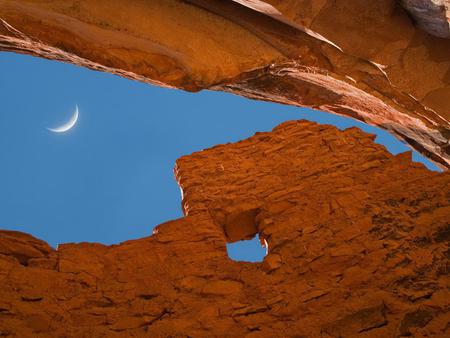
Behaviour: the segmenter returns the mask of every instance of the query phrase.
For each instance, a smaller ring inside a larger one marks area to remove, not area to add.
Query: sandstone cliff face
[[[349,116],[386,129],[441,165],[450,166],[449,128],[450,112],[450,40],[432,36],[422,29],[424,20],[417,14],[424,5],[433,10],[425,17],[436,23],[431,0],[410,1],[382,0],[373,1],[359,0],[345,1],[323,0],[241,0],[237,1],[201,0],[161,0],[157,1],[119,0],[0,0],[0,50],[20,52],[68,62],[163,86],[175,87],[192,91],[204,89],[223,90],[253,98],[312,108]],[[399,4],[407,6],[413,19]]]
[[[175,172],[183,192],[184,218],[159,225],[152,236],[111,246],[84,243],[64,244],[53,250],[45,243],[28,235],[9,231],[0,231],[0,336],[13,337],[339,337],[448,337],[450,333],[450,250],[450,173],[429,172],[423,165],[411,162],[410,152],[394,156],[373,142],[373,136],[354,128],[343,131],[305,121],[293,121],[282,124],[269,133],[261,133],[241,142],[218,146],[178,159]],[[257,233],[267,243],[269,252],[262,263],[231,262],[226,253],[226,243],[252,237]]]

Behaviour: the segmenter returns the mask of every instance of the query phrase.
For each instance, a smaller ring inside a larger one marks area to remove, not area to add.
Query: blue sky
[[[353,120],[312,110],[250,100],[229,94],[206,91],[194,94],[175,90],[165,89],[70,65],[11,53],[0,53],[0,190],[0,228],[26,232],[44,240],[54,247],[59,243],[88,241],[110,244],[150,235],[154,226],[182,216],[180,192],[173,175],[173,166],[178,157],[221,143],[232,142],[249,137],[258,131],[268,131],[283,121],[303,118],[323,123],[333,124],[343,129],[355,125],[378,136],[377,141],[385,144],[392,153],[407,151],[407,147],[385,132]],[[46,127],[55,127],[67,121],[74,112],[75,104],[79,106],[80,115],[77,125],[67,133],[57,134],[48,131]],[[260,257],[262,251],[256,240],[240,256],[251,261]],[[437,168],[418,154],[414,154],[414,159],[425,163],[431,168]],[[237,255],[240,249],[239,245],[230,247],[230,256]]]

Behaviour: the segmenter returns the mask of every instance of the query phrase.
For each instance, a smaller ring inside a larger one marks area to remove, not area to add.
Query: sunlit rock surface
[[[0,0],[0,50],[20,52],[64,61],[150,83],[193,91],[204,89],[222,90],[253,98],[312,108],[349,116],[386,129],[434,161],[446,167],[450,166],[449,126],[450,112],[450,39],[438,38],[426,32],[427,27],[434,26],[434,7],[424,16],[432,22],[424,26],[421,5],[437,1],[358,0],[346,1],[324,0],[236,0],[232,1],[206,0],[169,0],[149,1],[127,0]],[[401,4],[409,9],[409,15]]]
[[[175,173],[183,192],[184,218],[159,225],[152,236],[111,246],[96,244],[62,244],[55,251],[45,243],[26,234],[2,230],[0,235],[0,336],[11,337],[259,337],[448,337],[450,333],[450,250],[450,172],[430,172],[421,164],[411,162],[410,152],[393,156],[384,147],[373,142],[374,137],[355,128],[340,131],[334,127],[303,121],[292,121],[240,142],[218,146],[180,158],[176,163]],[[268,246],[268,254],[262,263],[234,262],[227,257],[226,243],[252,237],[257,233]]]

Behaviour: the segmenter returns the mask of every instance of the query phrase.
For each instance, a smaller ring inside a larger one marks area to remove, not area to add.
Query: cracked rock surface
[[[352,117],[387,130],[443,167],[450,167],[450,40],[428,34],[448,17],[448,0],[357,0],[347,1],[325,0],[165,0],[151,1],[129,0],[0,0],[0,50],[24,53],[67,62],[162,86],[174,87],[191,91],[206,89],[226,91],[252,98],[311,108]]]
[[[10,231],[0,231],[0,336],[11,337],[405,337],[448,337],[450,333],[450,172],[431,172],[422,165],[411,161],[411,152],[392,156],[383,146],[373,143],[374,136],[353,128],[341,131],[334,127],[303,121],[292,121],[281,124],[271,132],[260,133],[240,142],[218,146],[180,158],[174,171],[183,192],[183,206],[185,217],[159,225],[152,236],[109,246],[93,243],[61,244],[56,251],[42,241],[29,235]],[[262,263],[234,262],[227,257],[226,243],[250,238],[258,233],[268,246],[268,254]]]

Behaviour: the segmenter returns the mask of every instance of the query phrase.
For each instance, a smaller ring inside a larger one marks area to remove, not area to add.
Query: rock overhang
[[[450,159],[448,142],[449,138],[450,86],[450,40],[434,37],[417,28],[396,0],[342,2],[326,1],[240,1],[236,2],[191,0],[187,1],[167,0],[159,2],[97,1],[26,1],[2,0],[0,4],[1,31],[0,49],[30,54],[64,61],[150,83],[193,91],[204,89],[223,90],[252,98],[317,109],[352,117],[386,129],[443,167],[448,167]],[[124,12],[129,20],[121,20]],[[416,1],[426,5],[428,0]]]

